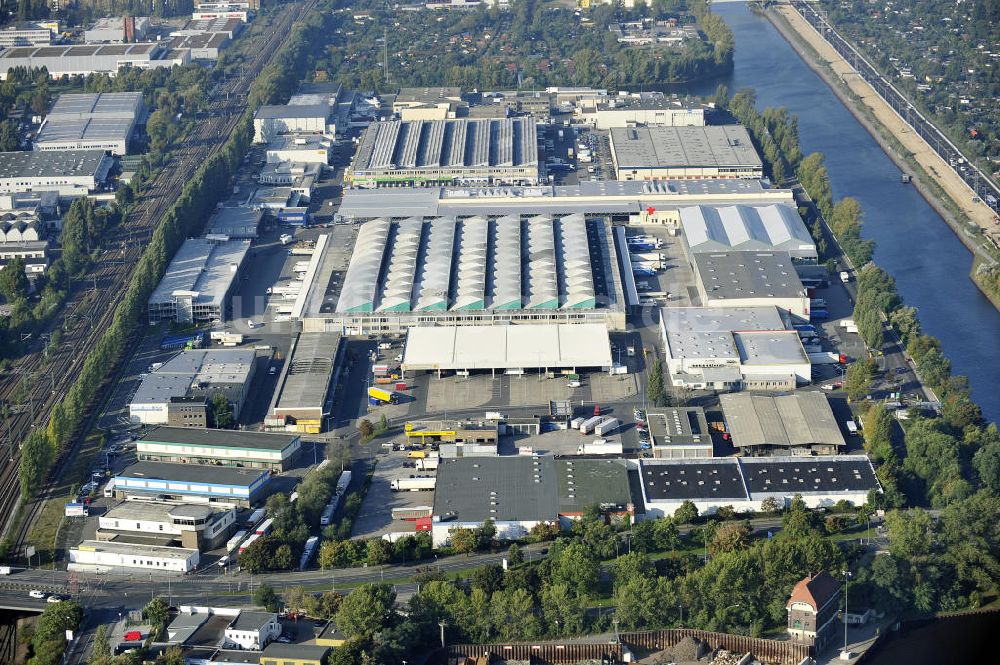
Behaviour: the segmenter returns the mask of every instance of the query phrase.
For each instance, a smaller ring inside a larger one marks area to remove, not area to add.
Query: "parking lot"
[[[433,472],[423,472],[403,465],[411,461],[405,451],[392,451],[384,447],[378,447],[377,462],[370,486],[354,523],[352,538],[365,538],[378,537],[394,532],[414,532],[415,526],[412,521],[392,520],[392,509],[397,508],[408,508],[433,505],[434,491],[406,491],[396,492],[391,489],[391,481],[416,475],[433,475]]]

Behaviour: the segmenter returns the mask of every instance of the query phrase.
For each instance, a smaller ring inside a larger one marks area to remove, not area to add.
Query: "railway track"
[[[246,107],[246,93],[263,68],[271,61],[288,35],[296,17],[309,11],[316,1],[286,5],[262,41],[256,41],[251,58],[239,75],[225,80],[210,99],[208,118],[198,124],[150,183],[125,220],[104,239],[105,249],[88,273],[72,291],[61,311],[27,354],[18,360],[0,385],[0,402],[10,404],[18,392],[27,389],[27,408],[21,407],[7,418],[2,431],[7,444],[0,454],[7,456],[0,471],[0,510],[4,513],[2,535],[12,543],[11,553],[19,552],[41,507],[57,484],[54,480],[47,483],[25,507],[17,529],[12,531],[20,495],[19,471],[20,447],[13,444],[23,441],[35,427],[44,427],[53,406],[65,397],[77,374],[77,367],[111,324],[116,310],[152,234],[164,215],[177,198],[189,176],[224,144],[242,117]],[[79,441],[74,440],[49,474],[51,479],[59,479],[78,449]],[[58,346],[43,344],[55,331],[62,331]],[[87,423],[96,415],[92,407]]]

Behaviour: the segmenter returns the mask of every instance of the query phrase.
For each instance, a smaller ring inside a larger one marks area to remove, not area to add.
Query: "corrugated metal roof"
[[[826,396],[820,393],[807,391],[788,395],[770,396],[741,393],[727,394],[720,396],[721,405],[735,446],[773,445],[778,446],[798,446],[818,444],[844,446],[845,442]]]
[[[769,205],[763,206],[733,205],[729,206],[688,206],[680,208],[681,221],[688,245],[693,252],[737,250],[756,251],[779,250],[816,255],[815,243],[797,211],[791,205]]]

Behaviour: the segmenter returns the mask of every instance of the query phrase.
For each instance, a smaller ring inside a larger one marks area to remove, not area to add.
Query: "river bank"
[[[983,220],[982,211],[969,208],[943,187],[941,182],[926,171],[925,166],[933,170],[936,176],[953,190],[967,187],[954,173],[950,184],[947,177],[950,167],[917,135],[904,123],[866,81],[791,7],[782,6],[765,11],[764,15],[809,68],[816,73],[901,171],[912,176],[911,183],[921,196],[941,217],[975,258],[969,278],[994,307],[1000,310],[1000,298],[985,288],[976,277],[976,268],[982,263],[996,263],[993,255],[982,246],[980,238],[971,228],[983,228],[983,224],[992,224],[992,217]],[[911,145],[915,141],[920,142],[924,148],[918,151]]]

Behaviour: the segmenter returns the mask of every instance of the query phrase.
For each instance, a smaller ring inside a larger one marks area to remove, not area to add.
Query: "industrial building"
[[[290,469],[295,457],[301,448],[301,441],[298,435],[275,434],[237,430],[201,429],[170,427],[156,427],[136,441],[136,458],[140,460],[253,468],[278,472]]]
[[[333,143],[327,136],[320,134],[288,134],[276,136],[269,141],[266,151],[266,157],[267,163],[278,163],[282,162],[297,163],[311,163],[326,166],[329,162]]]
[[[624,326],[624,297],[609,225],[602,219],[587,220],[582,214],[555,219],[544,214],[524,219],[519,216],[422,219],[375,220],[361,226],[342,285],[339,274],[325,267],[337,259],[338,248],[318,245],[316,251],[328,253],[321,260],[303,315],[305,331],[336,331],[348,335],[403,331],[415,325],[488,325],[492,322],[521,323],[602,323],[621,330]]]
[[[713,458],[713,443],[704,410],[700,407],[649,407],[646,411],[646,424],[650,437],[652,457],[657,458]]]
[[[178,250],[148,302],[148,316],[151,324],[166,320],[182,324],[201,323],[227,320],[231,310],[230,297],[238,283],[244,260],[250,248],[250,241],[244,240],[215,241],[207,239],[188,239]]]
[[[212,19],[194,19],[190,20],[180,29],[171,31],[170,36],[175,37],[192,36],[209,33],[224,34],[231,40],[241,33],[245,25],[241,20],[233,18],[214,18]]]
[[[791,189],[772,189],[760,180],[718,179],[714,180],[678,180],[645,182],[625,181],[585,181],[575,185],[544,185],[525,187],[510,186],[489,188],[467,187],[386,188],[377,190],[349,189],[344,192],[339,214],[344,220],[363,221],[379,218],[428,217],[531,215],[605,214],[624,221],[643,223],[680,224],[678,207],[694,205],[771,204],[795,204]]]
[[[847,446],[826,396],[820,392],[804,391],[791,394],[776,396],[741,394],[729,394],[720,396],[721,406],[733,444],[743,455],[835,455]]]
[[[111,508],[98,517],[97,541],[109,542],[134,543],[178,547],[200,551],[209,551],[221,546],[234,531],[237,523],[237,513],[233,507],[216,509],[202,504],[172,504],[143,501],[127,501]]]
[[[218,60],[220,52],[230,44],[231,38],[228,33],[199,33],[201,34],[177,36],[173,37],[170,42],[170,48],[177,50],[185,50],[189,52],[191,60]]]
[[[243,610],[229,623],[224,632],[224,638],[225,646],[234,646],[240,649],[258,651],[262,650],[271,642],[279,637],[282,632],[282,627],[276,614],[268,612],[250,611]]]
[[[605,370],[612,366],[610,342],[606,325],[597,323],[572,324],[496,325],[413,327],[408,330],[401,368],[403,372],[442,371],[476,372],[482,371],[521,374],[530,368],[545,372],[562,370],[577,371],[588,369]]]
[[[216,210],[209,219],[205,228],[205,236],[230,239],[251,240],[258,237],[258,231],[264,215],[262,210],[247,206],[226,206]]]
[[[457,87],[411,88],[404,87],[400,89],[393,101],[392,112],[404,121],[415,120],[439,120],[452,119],[456,117],[460,108],[466,108],[467,104],[463,101],[461,89]]]
[[[864,455],[821,458],[797,457],[745,458],[730,457],[707,460],[675,459],[643,459],[639,461],[642,495],[647,518],[669,517],[686,501],[693,502],[701,514],[713,514],[725,506],[744,512],[760,511],[763,500],[774,499],[779,506],[788,506],[797,495],[811,508],[832,506],[843,499],[858,507],[867,501],[869,491],[881,489],[870,460]]]
[[[256,356],[254,350],[205,350],[195,349],[183,351],[143,378],[129,404],[130,421],[147,425],[170,425],[174,427],[205,428],[209,423],[212,398],[219,393],[225,396],[233,410],[233,419],[239,419],[256,370]]]
[[[740,178],[760,179],[763,174],[763,164],[753,145],[746,129],[739,125],[715,125],[711,126],[670,127],[666,126],[615,128],[610,130],[610,149],[618,180],[695,179]]]
[[[133,67],[144,69],[190,64],[190,53],[171,51],[163,42],[95,45],[70,45],[10,48],[0,52],[0,80],[6,80],[9,70],[13,68],[39,69],[44,67],[53,79],[76,75],[85,76],[98,73],[104,73],[113,76],[123,67]]]
[[[615,128],[623,128],[635,126],[701,127],[705,126],[705,107],[683,104],[679,101],[663,98],[652,99],[613,99],[591,106],[578,106],[574,108],[574,119],[590,125],[599,130],[605,131]]]
[[[705,252],[693,254],[690,258],[702,304],[706,307],[762,307],[777,306],[799,321],[808,322],[810,318],[810,298],[798,275],[793,262],[788,252],[778,251],[761,252],[747,251],[731,251],[727,252]]]
[[[420,445],[439,444],[439,454],[441,458],[484,456],[494,457],[499,454],[498,450],[500,431],[499,423],[495,420],[479,421],[418,421],[407,421],[404,430],[407,442]]]
[[[269,480],[271,474],[266,470],[191,464],[179,464],[144,461],[138,461],[118,473],[114,479],[114,493],[117,498],[216,504],[248,507],[254,502]]]
[[[186,573],[195,569],[200,562],[199,550],[193,549],[112,541],[84,540],[76,546],[69,548],[69,561],[67,569],[73,571],[106,573],[120,571],[124,569],[141,569],[145,571],[175,572]]]
[[[130,141],[138,122],[144,118],[145,110],[142,93],[138,92],[117,93],[84,93],[60,95],[42,124],[32,146],[34,151],[97,150],[107,151],[118,156],[127,154]]]
[[[141,41],[145,38],[150,25],[149,17],[140,17],[126,16],[124,17],[106,17],[98,19],[92,26],[84,31],[84,40],[87,44],[104,43],[117,43]]]
[[[696,389],[731,390],[794,390],[797,385],[811,382],[811,364],[796,330],[786,330],[784,318],[778,308],[773,306],[724,308],[712,307],[685,307],[660,309],[660,328],[670,380],[674,386]]]
[[[254,143],[269,143],[282,134],[326,134],[335,135],[335,126],[330,123],[331,108],[326,104],[297,105],[272,105],[259,107],[254,116]]]
[[[0,48],[6,48],[50,45],[53,34],[53,30],[47,22],[26,22],[7,26],[0,30]]]
[[[818,256],[815,242],[795,206],[774,204],[763,206],[738,205],[726,206],[682,206],[679,211],[683,238],[689,253],[740,251],[785,251],[796,262],[816,263]]]
[[[337,384],[344,353],[340,335],[333,333],[300,333],[289,354],[289,360],[282,372],[269,411],[269,416],[265,421],[265,426],[271,431],[292,431],[314,434],[322,430],[323,420],[330,412],[332,387]]]
[[[10,193],[52,191],[66,198],[85,196],[96,192],[103,188],[114,165],[113,158],[101,150],[68,150],[55,152],[18,151],[12,152],[0,152],[0,193]]]
[[[536,184],[540,181],[536,122],[527,118],[472,120],[474,119],[393,121],[371,123],[365,132],[344,180],[355,187],[370,188],[388,185],[431,186],[442,184],[470,184],[493,185]]]
[[[556,459],[550,456],[442,458],[438,466],[432,514],[432,537],[435,548],[446,544],[455,528],[476,528],[488,519],[493,521],[499,539],[510,540],[525,538],[533,527],[545,523],[567,527],[593,505],[599,505],[604,514],[629,520],[634,512],[625,460]]]

